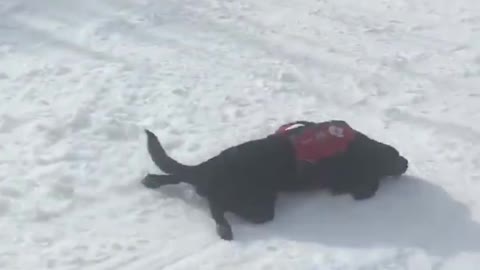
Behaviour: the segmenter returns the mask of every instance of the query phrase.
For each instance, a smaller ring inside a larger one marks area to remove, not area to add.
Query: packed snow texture
[[[1,0],[0,9],[0,268],[7,270],[57,269],[62,270],[219,269],[424,270],[477,270],[480,264],[480,6],[479,0],[260,0],[78,0]],[[342,119],[375,138],[396,146],[411,162],[407,177],[384,184],[374,198],[358,203],[348,196],[334,197],[323,191],[281,195],[273,222],[255,226],[229,214],[236,240],[232,242],[219,240],[204,200],[188,185],[169,186],[156,191],[144,189],[138,182],[147,172],[159,172],[146,153],[144,127],[156,132],[172,156],[186,163],[195,164],[232,145],[266,135],[285,122],[298,119],[315,121]]]

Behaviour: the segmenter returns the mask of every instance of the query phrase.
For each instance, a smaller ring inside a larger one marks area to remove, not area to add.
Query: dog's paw
[[[355,200],[365,200],[370,198],[374,196],[377,192],[379,187],[380,181],[380,179],[376,178],[375,179],[371,179],[365,180],[365,178],[362,182],[362,185],[358,186],[351,191],[351,194]]]
[[[218,235],[224,240],[231,241],[229,240],[233,240],[233,233],[231,228],[232,227],[227,224],[217,224],[216,230]]]
[[[141,181],[141,182],[144,186],[148,188],[153,189],[159,188],[162,184],[161,181],[159,181],[157,176],[149,174],[147,174]]]

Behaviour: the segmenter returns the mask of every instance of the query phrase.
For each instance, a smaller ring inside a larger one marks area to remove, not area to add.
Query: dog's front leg
[[[361,180],[354,188],[351,192],[352,195],[355,200],[364,200],[370,198],[375,195],[379,187],[379,179],[377,178],[370,178],[366,179],[358,179]]]

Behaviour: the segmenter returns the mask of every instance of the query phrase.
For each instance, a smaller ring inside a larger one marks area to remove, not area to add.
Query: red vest
[[[296,154],[297,161],[305,161],[311,163],[315,163],[323,159],[335,156],[346,151],[349,145],[355,137],[355,132],[346,122],[340,121],[329,121],[320,123],[298,122],[290,123],[282,126],[274,133],[279,135],[286,136],[290,139],[294,146]]]

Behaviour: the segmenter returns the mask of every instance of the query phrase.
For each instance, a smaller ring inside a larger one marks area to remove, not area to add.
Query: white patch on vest
[[[336,126],[330,126],[329,129],[328,128],[330,134],[336,137],[343,138],[344,136],[344,129]]]
[[[297,124],[290,125],[289,127],[284,130],[288,130],[299,127],[303,126],[305,125],[301,124],[297,123]]]

